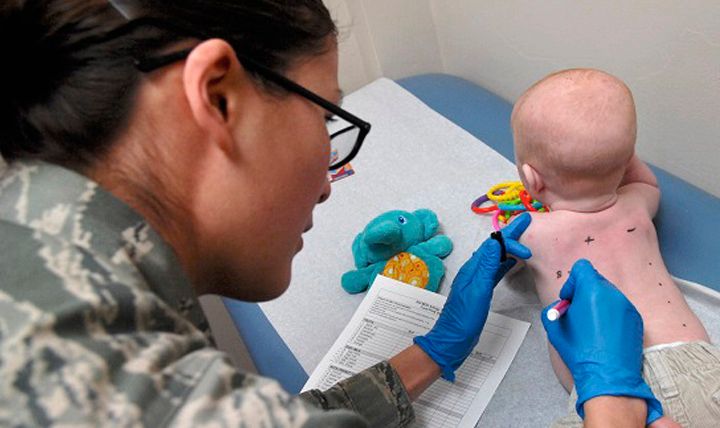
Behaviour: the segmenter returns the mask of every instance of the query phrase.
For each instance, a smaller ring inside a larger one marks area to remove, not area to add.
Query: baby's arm
[[[618,194],[623,197],[634,203],[642,203],[650,216],[654,217],[659,206],[660,194],[656,176],[648,166],[634,154],[627,167],[618,189]]]
[[[625,173],[619,186],[620,188],[628,184],[637,183],[643,183],[653,187],[658,187],[656,176],[648,166],[648,165],[641,160],[635,153],[627,165]]]

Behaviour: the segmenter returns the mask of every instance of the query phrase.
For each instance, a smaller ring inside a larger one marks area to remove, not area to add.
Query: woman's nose
[[[324,183],[323,191],[320,196],[318,201],[318,205],[326,201],[330,196],[331,192],[331,188],[330,181],[326,180]]]

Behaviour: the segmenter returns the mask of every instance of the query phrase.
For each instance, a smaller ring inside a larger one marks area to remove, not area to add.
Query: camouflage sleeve
[[[383,361],[350,378],[340,382],[326,391],[314,390],[307,391],[300,395],[303,399],[317,407],[324,409],[350,409],[362,416],[368,421],[370,426],[397,427],[409,426],[415,419],[414,411],[408,395],[397,373],[387,361]]]
[[[224,354],[212,349],[198,350],[176,364],[175,373],[197,379],[191,390],[185,393],[175,409],[161,425],[175,427],[220,426],[228,427],[241,426],[294,427],[363,428],[372,427],[358,414],[348,409],[322,409],[309,405],[306,401],[287,393],[276,381],[250,374],[238,372],[230,363]]]

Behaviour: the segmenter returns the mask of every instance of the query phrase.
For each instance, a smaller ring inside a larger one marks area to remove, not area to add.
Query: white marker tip
[[[560,312],[556,309],[553,308],[549,310],[546,315],[548,320],[551,321],[556,321],[560,316]]]

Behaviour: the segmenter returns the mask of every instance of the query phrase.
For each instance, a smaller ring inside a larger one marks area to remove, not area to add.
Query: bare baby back
[[[598,271],[621,290],[637,308],[644,321],[644,347],[667,343],[709,339],[703,325],[689,307],[677,286],[672,280],[660,254],[656,230],[652,221],[654,210],[632,191],[632,185],[619,190],[617,202],[609,208],[598,212],[584,213],[561,210],[548,213],[534,213],[531,225],[522,237],[522,242],[531,248],[533,256],[527,263],[533,274],[539,296],[544,306],[555,301],[573,263],[581,257],[591,261]]]

